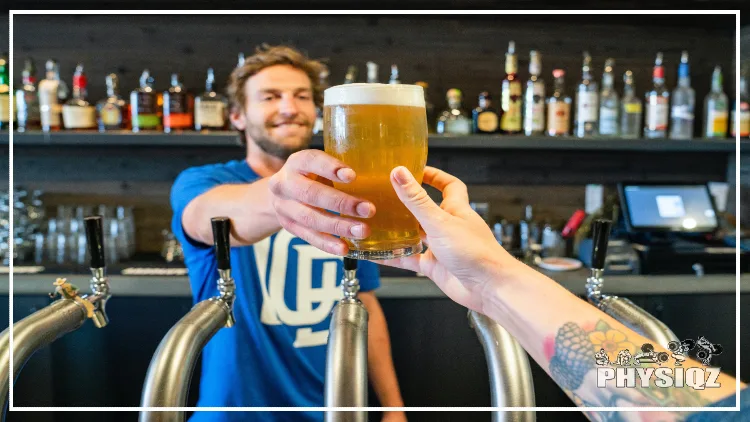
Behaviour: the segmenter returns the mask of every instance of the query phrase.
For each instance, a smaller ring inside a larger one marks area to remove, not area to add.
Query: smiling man
[[[246,159],[188,169],[179,175],[172,188],[173,230],[182,244],[195,303],[218,294],[215,281],[217,275],[210,218],[227,215],[232,220],[231,259],[237,290],[235,306],[236,326],[219,331],[203,350],[199,407],[280,407],[323,406],[326,345],[332,307],[343,296],[339,284],[343,273],[342,258],[322,251],[283,229],[276,209],[307,206],[295,199],[312,195],[318,189],[334,189],[312,176],[318,151],[308,150],[316,114],[316,104],[321,105],[323,88],[318,81],[324,66],[289,47],[263,47],[232,72],[227,93],[233,103],[231,121],[240,132],[246,151]],[[379,285],[379,273],[376,264],[362,261],[358,271],[361,287],[360,298],[369,312],[368,362],[370,381],[383,406],[398,407],[403,405],[392,361],[389,336],[382,310],[373,292]],[[190,421],[323,421],[322,412],[282,413],[195,412]],[[376,212],[372,204],[356,198],[349,198],[338,206],[348,206],[343,214],[370,217]],[[406,421],[403,412],[384,412],[383,421]],[[269,189],[272,176],[275,191],[284,191],[282,195],[272,195]],[[352,176],[342,167],[339,176],[342,180]],[[311,219],[320,211],[310,208]]]

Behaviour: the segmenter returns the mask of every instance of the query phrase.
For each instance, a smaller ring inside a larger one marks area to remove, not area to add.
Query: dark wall
[[[190,298],[154,298],[116,297],[108,303],[110,326],[99,330],[89,323],[33,356],[23,370],[15,386],[15,405],[20,406],[138,406],[147,367],[159,342],[173,324],[192,307]],[[381,302],[389,327],[395,366],[406,405],[418,407],[448,406],[463,407],[482,407],[490,405],[488,377],[482,349],[466,318],[466,309],[447,299],[385,299]],[[725,351],[713,361],[729,374],[736,373],[735,308],[735,297],[731,294],[632,296],[633,301],[663,321],[681,338],[696,338],[702,335],[724,346]],[[539,366],[532,362],[537,406],[572,406],[570,401]],[[7,422],[99,422],[103,415],[96,413],[19,413],[10,414]],[[482,412],[437,414],[414,412],[408,419],[415,422],[440,422],[444,421],[489,422],[489,416]],[[14,296],[14,318],[19,319],[47,304],[49,299],[40,297]],[[539,413],[539,421],[585,421],[580,413]],[[111,413],[105,418],[109,422],[135,421],[133,413]],[[193,406],[197,397],[198,367],[195,374],[188,405]],[[745,328],[740,337],[742,349],[750,348],[750,336]],[[741,368],[745,381],[750,370],[750,361],[743,359]],[[6,300],[0,300],[0,319],[7,318]],[[749,307],[743,306],[738,315],[744,320],[750,318]],[[371,391],[371,406],[379,406],[375,394]],[[743,303],[750,297],[743,295]],[[5,328],[6,319],[0,323]]]
[[[60,61],[63,78],[70,83],[76,62],[82,61],[88,70],[91,98],[96,101],[105,95],[104,74],[115,71],[120,74],[123,88],[127,92],[135,87],[142,69],[149,68],[155,77],[157,89],[166,89],[170,72],[181,72],[186,86],[202,92],[207,66],[215,66],[219,86],[223,86],[240,50],[248,54],[260,43],[288,43],[305,51],[313,57],[327,59],[331,69],[331,83],[342,83],[347,65],[358,64],[361,81],[366,77],[365,61],[373,60],[381,66],[380,79],[386,79],[391,64],[398,64],[403,82],[428,81],[432,100],[442,108],[446,90],[455,87],[463,89],[467,108],[476,106],[477,93],[486,89],[498,94],[504,71],[504,55],[509,40],[516,40],[521,76],[524,81],[528,74],[528,51],[538,49],[543,57],[543,76],[551,90],[551,72],[554,67],[566,68],[568,88],[571,93],[580,76],[581,52],[587,49],[593,56],[593,74],[600,80],[605,58],[616,58],[617,88],[621,89],[623,71],[628,68],[634,71],[639,95],[651,86],[651,70],[656,51],[665,52],[667,85],[675,86],[680,51],[686,49],[691,53],[693,82],[700,105],[709,88],[711,71],[717,63],[726,70],[725,89],[733,93],[734,15],[682,17],[678,15],[657,17],[563,16],[494,15],[490,16],[394,16],[390,17],[233,15],[225,16],[41,16],[21,15],[14,20],[15,74],[19,76],[24,57],[34,57],[41,72],[44,60],[53,56]],[[682,20],[694,23],[689,27],[663,26],[663,22]]]

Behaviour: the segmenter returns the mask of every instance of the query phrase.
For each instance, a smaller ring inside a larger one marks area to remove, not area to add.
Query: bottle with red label
[[[644,138],[665,138],[667,134],[668,119],[670,94],[665,85],[663,61],[663,53],[659,52],[656,57],[655,64],[653,71],[653,88],[646,93],[645,101],[646,111],[645,115],[644,134]]]
[[[193,110],[192,112],[193,100],[192,96],[179,81],[179,75],[175,73],[171,75],[171,86],[163,93],[163,125],[165,134],[178,130],[184,130],[193,128]]]
[[[84,71],[83,64],[78,64],[73,77],[73,97],[63,105],[62,110],[63,126],[69,130],[87,130],[97,128],[95,107],[86,100],[87,77]]]
[[[736,137],[736,119],[739,119],[739,134],[740,138],[746,138],[750,137],[750,99],[748,95],[745,77],[740,77],[739,81],[740,95],[740,102],[739,106],[740,108],[739,117],[737,117],[736,108],[736,103],[733,103],[733,107],[731,115],[731,122],[730,129],[731,137]]]

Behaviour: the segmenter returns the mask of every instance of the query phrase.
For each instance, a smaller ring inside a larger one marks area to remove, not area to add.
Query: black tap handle
[[[230,233],[231,225],[229,217],[215,217],[211,219],[213,231],[215,251],[219,270],[227,270],[231,269],[230,260]]]
[[[344,266],[344,270],[357,270],[357,260],[352,258],[344,257],[343,260]]]
[[[592,233],[592,240],[593,244],[592,253],[592,269],[604,269],[606,255],[610,231],[612,225],[612,221],[603,219],[598,219],[593,222]]]
[[[87,243],[91,259],[90,268],[105,268],[105,260],[103,240],[103,216],[90,216],[84,218]]]

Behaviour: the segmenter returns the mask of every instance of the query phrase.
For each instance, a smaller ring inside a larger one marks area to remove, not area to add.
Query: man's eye
[[[269,101],[273,100],[274,97],[269,95],[270,96],[266,96],[262,97],[262,101]]]

